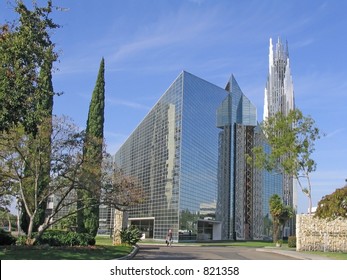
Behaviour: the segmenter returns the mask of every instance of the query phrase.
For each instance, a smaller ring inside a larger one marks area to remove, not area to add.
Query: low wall
[[[343,219],[341,218],[331,221],[326,220],[313,217],[313,215],[301,215],[296,216],[296,241],[297,239],[296,250],[299,251],[316,251],[347,252],[347,219]]]

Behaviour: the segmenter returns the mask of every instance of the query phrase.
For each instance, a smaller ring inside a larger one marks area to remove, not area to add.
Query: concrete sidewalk
[[[272,247],[267,247],[269,248],[264,247],[266,248],[259,248],[255,250],[262,252],[267,252],[272,253],[279,254],[295,258],[301,260],[332,260],[332,259],[322,256],[299,251],[285,250]]]

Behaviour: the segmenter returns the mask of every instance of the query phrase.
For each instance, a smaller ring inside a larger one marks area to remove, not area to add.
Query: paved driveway
[[[296,258],[279,254],[268,252],[257,251],[256,248],[242,247],[207,246],[186,246],[178,245],[170,247],[163,245],[141,245],[138,253],[133,259],[142,260],[192,260],[196,259],[203,260],[295,260]]]

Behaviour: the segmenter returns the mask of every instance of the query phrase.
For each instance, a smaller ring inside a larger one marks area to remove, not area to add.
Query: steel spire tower
[[[279,37],[274,50],[272,40],[270,37],[269,52],[269,71],[265,90],[263,118],[263,121],[281,111],[286,116],[291,110],[295,109],[293,83],[290,66],[288,43],[282,44],[282,43]],[[283,182],[283,201],[285,205],[290,205],[295,209],[297,208],[296,183],[292,176],[284,173],[282,174]],[[291,220],[290,225],[285,234],[295,234],[294,230],[295,228],[295,222]]]
[[[294,109],[294,94],[292,77],[290,68],[290,64],[288,48],[288,42],[284,46],[279,37],[274,51],[273,48],[272,40],[270,37],[269,56],[269,70],[267,82],[265,90],[264,106],[263,121],[280,111],[284,114],[287,115],[290,110]]]

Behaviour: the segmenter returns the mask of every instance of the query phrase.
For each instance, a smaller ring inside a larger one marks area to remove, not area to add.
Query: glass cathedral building
[[[129,209],[128,214],[128,223],[137,225],[147,238],[164,239],[169,228],[173,229],[173,238],[180,241],[197,240],[262,239],[265,233],[264,218],[269,214],[265,204],[272,193],[281,193],[280,185],[275,181],[279,179],[276,174],[267,174],[253,169],[246,161],[246,155],[255,144],[265,145],[256,120],[256,108],[242,92],[234,77],[230,78],[225,89],[221,88],[191,74],[183,71],[176,79],[116,153],[115,160],[124,173],[135,178],[140,182],[144,197],[143,202]]]
[[[264,96],[264,105],[263,118],[264,122],[268,118],[273,116],[280,111],[284,115],[288,115],[289,112],[295,108],[294,95],[293,79],[292,79],[289,56],[288,43],[284,45],[279,37],[274,49],[271,37],[270,39],[269,46],[269,70]],[[282,195],[284,203],[292,207],[296,210],[297,206],[297,198],[296,183],[292,176],[283,174],[282,182],[283,186],[283,195]],[[286,228],[286,236],[290,234],[295,236],[295,227],[294,218],[290,223],[290,228]]]

